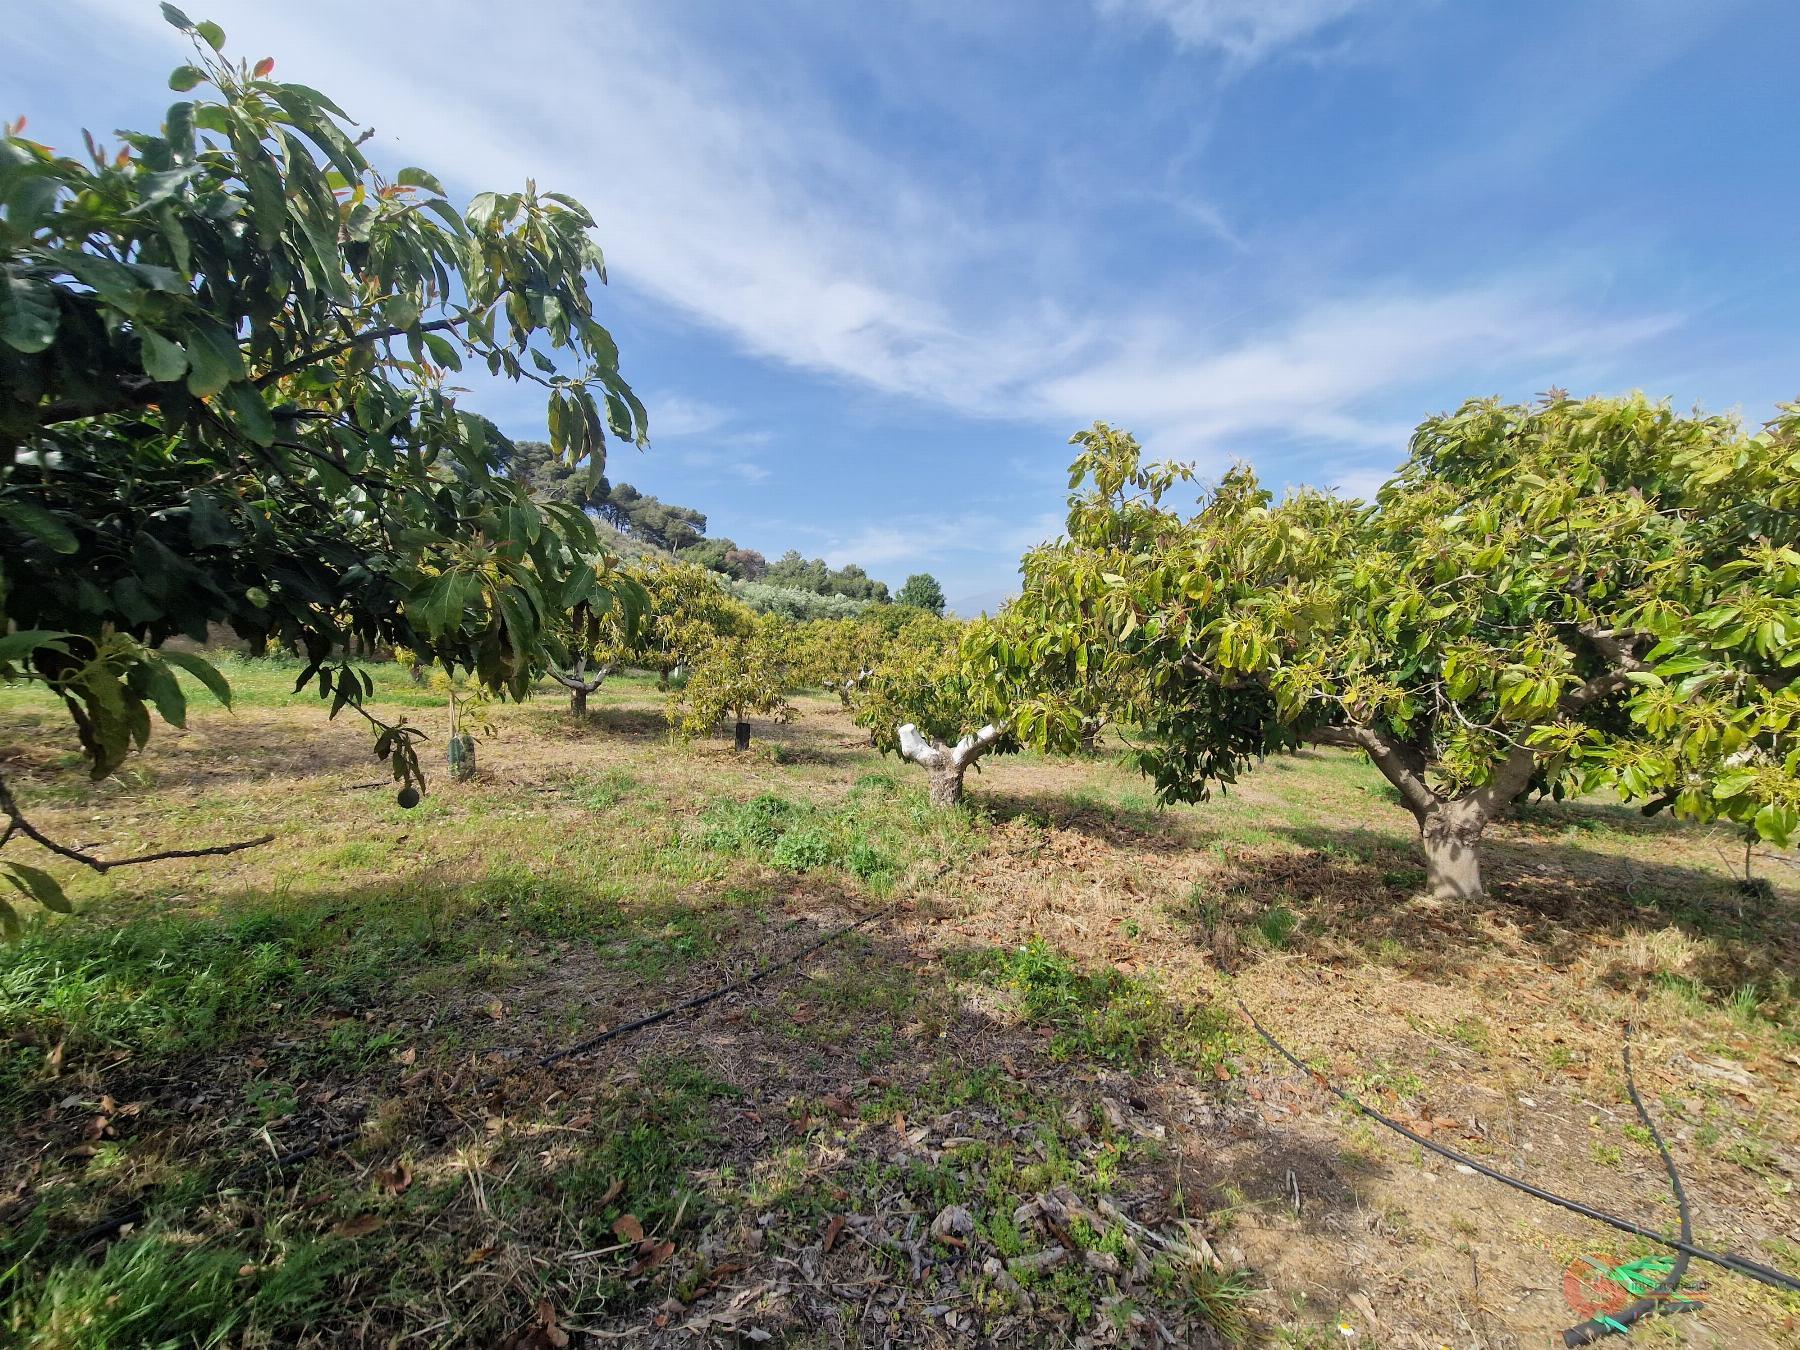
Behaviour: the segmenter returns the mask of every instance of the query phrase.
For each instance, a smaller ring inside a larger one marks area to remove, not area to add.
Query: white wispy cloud
[[[867,566],[883,566],[898,563],[928,571],[954,555],[972,553],[1014,556],[1061,533],[1064,518],[1047,512],[1021,520],[987,511],[965,511],[941,514],[912,513],[831,538],[822,555],[834,568],[852,562]]]
[[[1120,340],[1115,350],[1084,369],[1047,380],[1036,390],[1046,407],[1069,419],[1102,416],[1148,432],[1165,450],[1208,455],[1260,435],[1392,451],[1404,445],[1413,423],[1372,412],[1389,395],[1433,387],[1472,367],[1490,372],[1490,377],[1541,377],[1545,385],[1594,359],[1667,331],[1677,320],[1672,314],[1653,314],[1613,321],[1594,320],[1557,301],[1548,287],[1516,280],[1434,294],[1398,289],[1370,291],[1317,304],[1255,336],[1225,345],[1195,346],[1187,333],[1160,329]]]
[[[1023,419],[1062,430],[1105,416],[1161,440],[1159,452],[1213,454],[1264,434],[1317,441],[1343,452],[1393,450],[1418,412],[1405,394],[1514,374],[1573,382],[1594,353],[1615,354],[1670,325],[1662,313],[1596,317],[1552,280],[1477,279],[1425,287],[1398,276],[1348,290],[1314,282],[1220,316],[1181,291],[1149,286],[1072,314],[1062,301],[1064,268],[1039,263],[1077,253],[1054,206],[1017,218],[924,181],[889,151],[850,132],[825,95],[759,72],[674,28],[676,10],[545,0],[529,25],[495,27],[475,0],[388,0],[383,31],[406,34],[406,61],[385,41],[346,46],[337,36],[361,21],[350,0],[319,0],[305,7],[209,0],[237,52],[277,54],[282,74],[327,86],[379,132],[373,146],[388,159],[440,168],[463,190],[522,182],[527,176],[576,194],[595,208],[615,285],[654,299],[767,359],[970,414]],[[1351,16],[1358,0],[1101,0],[1103,10],[1164,22],[1177,39],[1251,62]],[[657,439],[750,447],[759,432],[733,428],[731,411],[678,391],[649,400]],[[145,0],[69,0],[95,22],[180,46]],[[1181,207],[1222,238],[1247,243],[1208,202],[1180,197]],[[917,534],[908,542],[871,533],[861,560],[916,555]],[[749,483],[767,478],[767,465],[729,454],[717,462]],[[480,81],[445,81],[439,72],[481,70]]]
[[[648,395],[644,398],[651,415],[653,433],[658,440],[677,439],[705,435],[728,425],[734,419],[731,411],[703,400],[676,393],[662,392]]]
[[[1105,16],[1127,16],[1164,25],[1181,46],[1215,49],[1243,64],[1251,64],[1309,38],[1368,4],[1370,0],[1096,0],[1096,8]]]

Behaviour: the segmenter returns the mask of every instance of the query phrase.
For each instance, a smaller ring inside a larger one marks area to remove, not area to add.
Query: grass
[[[1410,901],[1420,876],[1407,823],[1367,767],[1344,755],[1274,759],[1213,803],[1159,812],[1138,780],[1104,759],[1010,757],[985,765],[965,811],[933,812],[913,769],[875,756],[824,699],[738,757],[724,740],[672,747],[651,681],[611,679],[578,725],[555,696],[495,714],[473,783],[443,781],[410,813],[377,789],[365,733],[292,692],[292,663],[227,660],[237,711],[199,711],[111,782],[87,784],[44,705],[0,688],[12,781],[41,825],[116,853],[274,830],[276,844],[226,858],[93,875],[57,867],[83,912],[32,923],[0,956],[0,1194],[0,1341],[47,1347],[449,1340],[491,1345],[541,1329],[541,1303],[563,1324],[630,1336],[656,1316],[699,1317],[804,1259],[838,1285],[905,1288],[898,1325],[910,1336],[938,1304],[973,1319],[954,1334],[1033,1345],[1139,1335],[1153,1316],[1180,1338],[1337,1345],[1340,1310],[1289,1293],[1347,1268],[1398,1270],[1382,1316],[1420,1337],[1437,1331],[1443,1284],[1467,1275],[1455,1218],[1477,1203],[1452,1176],[1423,1194],[1413,1162],[1355,1121],[1291,1095],[1292,1081],[1221,1012],[1240,993],[1326,1074],[1384,1110],[1484,1126],[1462,1146],[1500,1156],[1523,1143],[1575,1193],[1618,1186],[1645,1148],[1633,1125],[1585,1136],[1588,1098],[1607,1102],[1619,1018],[1630,1013],[1662,1066],[1683,1052],[1746,1070],[1750,1088],[1678,1074],[1656,1085],[1684,1173],[1750,1218],[1792,1202],[1780,1151],[1791,1134],[1796,955],[1791,895],[1746,905],[1697,833],[1577,808],[1536,807],[1493,833],[1491,906],[1450,915]],[[1084,1219],[1056,1235],[1014,1214],[1059,1188],[1091,1206],[1106,1198],[1169,1236],[1176,1220],[1245,1249],[1248,1269],[1226,1271],[1151,1252],[1138,1276],[1121,1276],[1133,1229]],[[543,1070],[536,1056],[733,979],[891,901],[893,914],[750,991]],[[376,666],[378,692],[442,744],[445,692]],[[89,1255],[56,1243],[129,1199],[144,1205],[133,1229]],[[1550,1286],[1525,1241],[1485,1256],[1484,1282]],[[798,1345],[822,1334],[803,1306],[761,1300],[758,1325]],[[354,1140],[277,1176],[246,1165],[340,1129]],[[1009,1285],[986,1268],[1061,1245],[1076,1255]],[[968,1249],[919,1240],[951,1205],[975,1222]],[[1767,1314],[1722,1284],[1708,1317]],[[1305,1188],[1305,1218],[1292,1217],[1289,1170]],[[1590,1146],[1547,1149],[1549,1129]]]
[[[1167,997],[1153,981],[1133,977],[1111,968],[1088,973],[1037,937],[1015,950],[966,953],[957,963],[962,969],[1006,985],[1019,995],[1026,1018],[1052,1031],[1050,1051],[1056,1058],[1090,1058],[1121,1065],[1134,1065],[1154,1058],[1190,1065],[1216,1064],[1230,1046],[1225,1020],[1214,1011],[1184,1007]]]

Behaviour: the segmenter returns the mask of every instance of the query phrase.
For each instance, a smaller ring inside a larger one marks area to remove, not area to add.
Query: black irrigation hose
[[[891,913],[897,904],[890,904],[854,922],[840,926],[787,957],[762,966],[747,977],[733,981],[669,1007],[538,1057],[530,1067],[545,1068],[683,1013],[696,1010],[730,994],[755,986],[774,974],[791,967],[827,945],[869,925]],[[212,1189],[215,1195],[242,1179],[258,1172],[282,1170],[354,1141],[363,1131],[361,1123],[265,1161],[256,1161],[241,1166]],[[79,1247],[111,1237],[143,1216],[144,1204],[140,1198],[57,1244]],[[507,1075],[496,1073],[476,1085],[475,1093],[484,1093],[499,1085]]]
[[[1596,1316],[1564,1331],[1563,1342],[1566,1347],[1584,1346],[1614,1334],[1623,1333],[1643,1317],[1694,1307],[1691,1303],[1672,1301],[1690,1263],[1690,1252],[1678,1251],[1668,1274],[1646,1295],[1613,1314]],[[1662,1159],[1677,1207],[1681,1242],[1690,1242],[1692,1237],[1691,1215],[1679,1174],[1664,1140],[1642,1101],[1632,1072],[1630,1043],[1632,1028],[1628,1021],[1621,1047],[1627,1092],[1640,1120],[1648,1131]]]
[[[1322,1084],[1330,1093],[1351,1107],[1424,1148],[1498,1182],[1580,1216],[1721,1267],[1773,1287],[1800,1293],[1800,1279],[1743,1257],[1713,1252],[1693,1245],[1687,1237],[1673,1238],[1615,1215],[1594,1208],[1495,1169],[1474,1158],[1429,1139],[1378,1112],[1318,1075],[1286,1048],[1257,1020],[1240,998],[1236,1004],[1260,1036],[1287,1061]]]

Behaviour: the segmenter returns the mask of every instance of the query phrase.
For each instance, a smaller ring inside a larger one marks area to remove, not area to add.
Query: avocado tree
[[[727,592],[721,576],[698,564],[646,558],[630,564],[622,574],[643,592],[643,618],[634,639],[617,653],[617,664],[629,664],[656,673],[659,687],[667,690],[672,674],[691,663],[698,651],[719,635],[747,635],[753,626],[754,612]]]
[[[1011,733],[1006,678],[992,655],[1004,641],[990,624],[977,625],[965,638],[964,625],[920,613],[899,629],[873,669],[858,682],[852,695],[855,721],[870,732],[876,747],[920,765],[928,774],[928,798],[934,806],[955,806],[963,800],[965,772],[989,752],[1014,752],[1019,744]],[[965,657],[965,648],[975,654],[973,662]]]
[[[570,716],[579,719],[586,717],[588,697],[639,648],[649,597],[641,583],[623,573],[616,558],[604,551],[587,558],[585,570],[574,571],[562,599],[574,602],[559,615],[553,629],[553,641],[546,644],[546,650],[545,668],[551,678],[570,692]]]
[[[688,648],[687,681],[669,697],[669,720],[684,739],[707,734],[729,715],[734,719],[734,747],[741,752],[750,747],[750,716],[770,714],[777,723],[791,720],[796,711],[785,695],[801,681],[792,622],[775,615],[759,615],[749,624],[698,635]]]
[[[854,691],[879,663],[898,626],[885,622],[886,615],[905,611],[885,610],[852,618],[816,619],[796,624],[799,665],[804,681],[834,693],[847,711],[852,707]]]
[[[458,211],[429,172],[410,167],[389,178],[367,163],[349,118],[324,94],[223,56],[224,33],[165,4],[165,16],[194,39],[195,57],[170,77],[178,96],[157,132],[124,132],[115,151],[88,140],[85,157],[64,155],[8,127],[0,143],[0,677],[44,685],[62,701],[95,777],[107,775],[150,736],[150,709],[180,725],[187,701],[177,668],[227,700],[228,686],[200,657],[158,650],[174,634],[203,638],[210,623],[303,654],[302,686],[367,717],[408,802],[422,785],[412,726],[383,724],[361,707],[372,686],[349,662],[350,645],[404,647],[499,692],[521,696],[535,673],[550,618],[578,604],[597,539],[577,506],[536,503],[502,472],[504,437],[450,395],[444,377],[469,363],[545,389],[551,442],[559,456],[604,472],[605,431],[642,443],[645,412],[619,374],[616,344],[595,316],[591,284],[605,279],[587,210],[553,192],[482,193]],[[43,837],[0,782],[7,841],[23,834],[73,862],[116,865]],[[42,900],[53,893],[10,862],[11,878]]]
[[[1262,754],[1311,741],[1365,752],[1417,822],[1433,895],[1466,899],[1482,894],[1478,843],[1493,816],[1528,789],[1559,795],[1608,788],[1630,801],[1697,819],[1726,818],[1782,843],[1800,826],[1800,486],[1800,408],[1789,406],[1755,434],[1729,418],[1680,414],[1642,397],[1575,400],[1556,392],[1534,407],[1479,400],[1420,425],[1407,463],[1368,506],[1302,490],[1277,503],[1246,468],[1233,469],[1190,517],[1162,505],[1185,469],[1144,465],[1135,440],[1102,424],[1077,435],[1067,538],[1027,556],[1025,590],[1009,616],[1031,639],[987,644],[988,659],[1031,693],[1015,709],[1019,733],[1044,746],[1067,742],[1111,682],[1074,686],[1059,676],[1070,666],[1124,669],[1142,739],[1135,754],[1164,800],[1197,800]]]

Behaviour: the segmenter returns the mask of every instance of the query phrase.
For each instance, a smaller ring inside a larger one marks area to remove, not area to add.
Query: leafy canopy
[[[910,724],[929,742],[951,746],[987,725],[1006,725],[1009,703],[986,655],[992,644],[992,624],[967,625],[927,613],[914,613],[880,648],[872,672],[858,681],[851,696],[856,724],[868,730],[876,746],[885,752],[899,753],[899,726]],[[1001,751],[1017,748],[1010,736],[995,747]],[[965,650],[976,654],[973,662],[965,656]]]
[[[1556,393],[1531,408],[1478,400],[1418,428],[1407,463],[1369,506],[1302,490],[1277,503],[1246,468],[1231,470],[1191,517],[1162,504],[1186,469],[1144,464],[1136,441],[1102,424],[1077,437],[1067,538],[1027,556],[1025,590],[1006,618],[1020,636],[988,641],[996,670],[1026,688],[1015,725],[1037,745],[1066,745],[1096,699],[1127,699],[1120,716],[1145,730],[1138,758],[1166,800],[1197,798],[1260,754],[1338,729],[1361,729],[1428,765],[1435,792],[1455,796],[1508,777],[1557,793],[1612,787],[1628,800],[1742,822],[1770,840],[1791,840],[1800,820],[1800,406],[1751,434],[1730,418],[1680,414],[1642,397],[1576,400]]]
[[[729,715],[741,723],[754,714],[771,714],[782,723],[792,719],[796,711],[784,695],[803,681],[792,622],[774,614],[756,616],[748,626],[696,636],[687,656],[688,676],[682,687],[671,695],[669,717],[677,732],[686,738],[707,734]]]
[[[895,603],[921,609],[941,617],[946,607],[946,598],[939,582],[929,572],[909,575],[895,598]]]
[[[258,644],[272,640],[309,658],[301,683],[359,710],[369,685],[341,658],[350,640],[406,646],[495,690],[521,694],[539,660],[551,616],[570,612],[601,587],[593,526],[573,504],[537,504],[501,471],[507,443],[486,420],[460,406],[445,381],[470,363],[545,390],[551,444],[559,457],[604,472],[606,432],[642,444],[646,413],[619,374],[616,344],[595,316],[591,285],[605,278],[589,212],[557,192],[482,193],[459,212],[429,171],[406,167],[390,179],[367,163],[350,120],[325,94],[223,56],[224,33],[165,4],[166,17],[195,39],[195,59],[170,77],[178,97],[157,132],[123,132],[116,152],[88,140],[86,157],[65,156],[11,128],[0,139],[0,605],[9,635],[0,641],[0,676],[44,682],[63,698],[97,777],[149,737],[149,708],[179,725],[186,697],[172,670],[182,665],[222,699],[225,683],[200,660],[154,650],[166,638],[224,623]],[[377,748],[411,784],[419,778],[411,728],[377,726]]]

